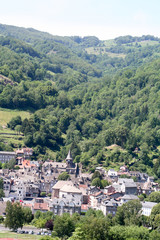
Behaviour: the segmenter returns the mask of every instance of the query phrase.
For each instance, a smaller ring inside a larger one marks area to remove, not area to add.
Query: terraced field
[[[22,119],[27,118],[29,118],[31,114],[29,112],[25,111],[12,110],[4,109],[1,108],[0,111],[0,141],[4,142],[5,143],[11,144],[12,146],[16,148],[20,146],[23,146],[23,140],[24,136],[21,134],[19,134],[15,131],[7,128],[7,124],[12,118],[17,116],[20,115]]]

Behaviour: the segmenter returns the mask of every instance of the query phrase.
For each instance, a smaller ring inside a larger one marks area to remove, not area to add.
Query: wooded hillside
[[[160,177],[159,159],[160,133],[160,115],[159,111],[160,103],[160,39],[150,35],[139,37],[126,36],[117,38],[113,40],[102,41],[95,37],[63,37],[55,36],[32,29],[19,28],[0,24],[0,107],[12,111],[16,109],[30,112],[31,116],[23,119],[19,116],[11,119],[8,123],[8,128],[24,134],[24,141],[19,144],[34,148],[35,158],[44,160],[49,158],[59,160],[64,159],[70,147],[76,162],[81,162],[85,168],[91,171],[99,164],[104,166],[117,168],[124,163],[134,170],[146,171]],[[17,147],[17,143],[12,143],[1,137],[0,150],[5,150]],[[112,149],[107,147],[116,144]]]

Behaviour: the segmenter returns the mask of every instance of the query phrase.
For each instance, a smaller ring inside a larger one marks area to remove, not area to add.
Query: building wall
[[[78,201],[82,201],[82,194],[78,193],[76,193],[64,192],[60,190],[59,193],[59,198],[75,199]]]
[[[52,199],[57,198],[59,198],[59,189],[53,189],[52,195]]]
[[[16,156],[15,152],[0,152],[0,162],[5,163],[13,159],[15,159]]]

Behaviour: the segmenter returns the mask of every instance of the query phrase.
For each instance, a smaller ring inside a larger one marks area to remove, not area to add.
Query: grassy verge
[[[0,239],[3,238],[7,238],[22,239],[33,240],[37,240],[41,238],[42,236],[37,235],[23,234],[19,234],[11,232],[4,232],[0,233]]]

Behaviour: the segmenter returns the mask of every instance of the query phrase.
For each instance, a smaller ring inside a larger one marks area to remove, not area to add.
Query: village
[[[5,210],[7,201],[20,202],[23,207],[29,207],[34,215],[37,210],[44,212],[50,211],[57,215],[61,215],[66,212],[72,215],[74,213],[85,214],[88,209],[92,208],[96,210],[101,210],[105,216],[109,214],[116,215],[117,207],[131,200],[139,199],[138,195],[144,194],[148,197],[152,192],[160,190],[158,183],[154,182],[154,178],[144,173],[133,171],[129,171],[126,165],[120,167],[119,171],[115,171],[114,169],[110,169],[107,171],[101,167],[97,167],[95,171],[99,173],[103,179],[108,181],[110,184],[102,189],[92,184],[93,173],[85,173],[82,171],[82,167],[75,163],[70,150],[69,150],[68,154],[63,162],[46,161],[41,164],[37,161],[30,160],[33,153],[33,148],[23,148],[13,152],[0,152],[0,163],[6,163],[15,158],[18,167],[16,170],[0,169],[0,179],[3,178],[3,189],[5,196],[0,201],[0,215],[5,217]],[[157,203],[141,201],[142,207],[142,214],[146,216],[150,216],[152,209]],[[63,173],[69,173],[69,179],[65,180],[59,180],[59,176]]]

